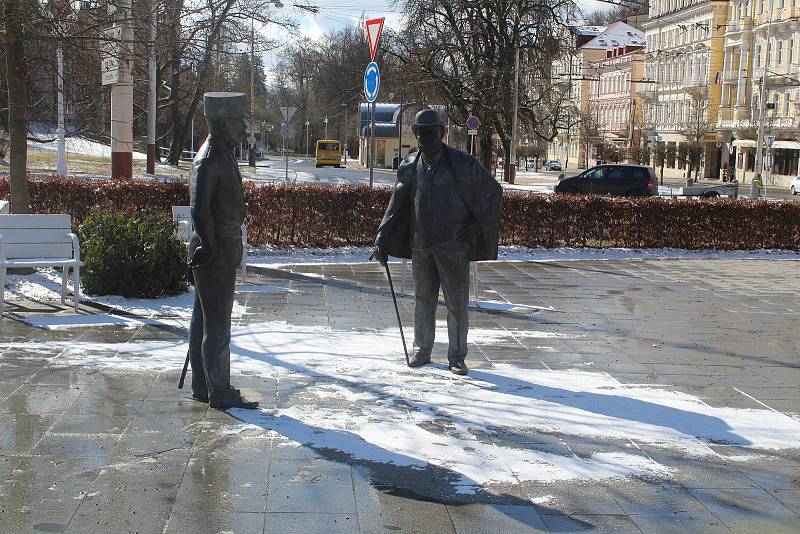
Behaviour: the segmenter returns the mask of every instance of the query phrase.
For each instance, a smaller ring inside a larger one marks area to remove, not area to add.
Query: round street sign
[[[364,96],[368,102],[374,102],[377,98],[380,86],[380,74],[378,66],[375,62],[371,62],[367,67],[364,74]]]
[[[479,119],[475,116],[471,116],[467,119],[466,123],[467,127],[471,130],[475,130],[479,128],[480,123]]]

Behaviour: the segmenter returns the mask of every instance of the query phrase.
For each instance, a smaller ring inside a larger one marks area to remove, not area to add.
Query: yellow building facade
[[[724,52],[721,82],[721,102],[717,126],[726,144],[726,162],[740,181],[750,181],[754,173],[758,127],[762,126],[764,135],[774,140],[766,152],[763,176],[768,186],[786,186],[800,171],[800,96],[798,89],[800,70],[800,0],[733,0],[728,4],[727,19],[724,36]],[[765,98],[763,106],[760,99],[763,82]]]
[[[672,170],[673,175],[684,175],[686,166],[686,152],[691,142],[702,144],[704,155],[700,169],[700,177],[716,178],[720,175],[723,149],[717,126],[722,90],[718,80],[723,67],[724,36],[727,26],[728,0],[651,0],[649,18],[643,25],[645,31],[647,56],[644,75],[651,84],[646,92],[645,122],[654,134],[652,140],[673,148],[674,157],[667,159],[666,168]]]

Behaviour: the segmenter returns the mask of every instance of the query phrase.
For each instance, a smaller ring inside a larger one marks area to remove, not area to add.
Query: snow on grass
[[[795,447],[800,440],[800,422],[771,410],[714,407],[693,396],[656,386],[623,384],[607,374],[574,370],[524,369],[498,364],[491,369],[473,369],[468,377],[455,377],[441,364],[415,369],[406,368],[397,331],[345,331],[272,322],[233,327],[230,363],[234,371],[307,385],[306,390],[294,391],[292,406],[260,411],[231,410],[232,414],[246,423],[277,432],[295,442],[317,448],[337,450],[355,459],[421,468],[429,464],[453,471],[461,477],[453,484],[457,492],[492,483],[517,483],[527,481],[592,480],[631,476],[669,476],[670,468],[644,456],[632,442],[675,450],[698,457],[718,456],[706,444],[726,443],[752,449],[781,449]],[[30,345],[31,350],[58,351],[58,363],[152,372],[157,369],[180,369],[188,347],[185,342],[92,343],[69,341]],[[534,439],[539,434],[562,435],[568,444],[571,437],[604,440],[603,449],[587,457],[538,450],[531,446],[509,444],[503,436],[527,435]],[[473,340],[549,336],[547,332],[501,330],[489,333],[475,330]]]
[[[67,136],[65,139],[65,150],[67,154],[74,154],[90,156],[111,157],[111,146],[106,144],[90,140],[67,132]],[[57,128],[44,123],[32,122],[29,125],[29,137],[40,140],[45,142],[35,141],[31,139],[28,140],[28,149],[34,151],[58,151]],[[146,154],[134,151],[133,156],[134,159],[146,159]]]

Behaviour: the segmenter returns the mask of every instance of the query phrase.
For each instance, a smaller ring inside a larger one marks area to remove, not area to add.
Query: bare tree
[[[705,151],[704,137],[715,130],[714,125],[708,120],[708,96],[706,87],[694,87],[689,92],[690,98],[688,119],[684,124],[682,134],[687,141],[685,149],[685,160],[688,164],[687,179],[691,178],[693,170],[698,175]]]
[[[548,96],[540,91],[527,88],[526,83],[533,82],[539,90],[550,77],[552,59],[561,47],[559,39],[563,23],[575,9],[573,0],[493,0],[481,2],[466,0],[405,0],[404,6],[409,22],[403,33],[404,55],[411,61],[410,72],[416,70],[419,79],[433,79],[440,94],[459,116],[477,115],[483,123],[480,132],[480,158],[487,168],[492,158],[492,138],[496,133],[501,140],[506,161],[510,152],[511,122],[516,55],[519,53],[520,72],[525,73],[520,82],[520,117],[522,122],[536,123],[534,111],[538,100]],[[554,137],[551,131],[545,137]]]

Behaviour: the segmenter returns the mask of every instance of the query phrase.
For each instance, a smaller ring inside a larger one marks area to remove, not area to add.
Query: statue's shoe
[[[453,360],[449,361],[449,370],[454,374],[463,376],[468,374],[468,369],[464,361],[465,360]]]
[[[254,401],[250,401],[241,396],[240,390],[232,387],[230,389],[222,394],[210,396],[209,403],[212,408],[220,410],[225,410],[231,408],[253,409],[258,408],[260,402]]]
[[[431,363],[431,356],[429,353],[424,355],[421,351],[417,351],[409,360],[408,365],[410,367],[419,367]]]

